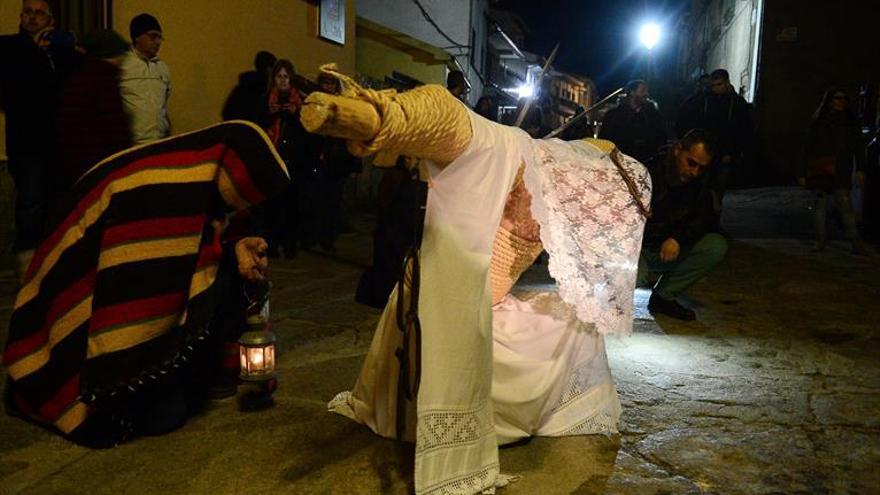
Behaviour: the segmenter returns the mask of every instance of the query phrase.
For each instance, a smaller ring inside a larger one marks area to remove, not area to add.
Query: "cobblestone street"
[[[855,258],[844,241],[832,241],[824,253],[810,253],[808,203],[802,191],[776,189],[731,192],[726,203],[725,229],[734,239],[726,261],[690,291],[689,304],[697,310],[698,321],[685,323],[660,317],[655,321],[645,309],[649,292],[637,290],[636,332],[630,338],[608,340],[608,355],[624,409],[619,435],[607,437],[536,438],[524,444],[500,450],[502,471],[522,477],[499,494],[861,494],[880,493],[880,282],[880,254]],[[336,256],[302,251],[296,259],[273,262],[272,324],[279,337],[280,386],[271,409],[242,413],[235,398],[217,402],[181,429],[166,436],[139,439],[112,450],[96,451],[81,448],[21,420],[0,414],[0,494],[95,494],[406,493],[411,489],[412,447],[375,436],[368,429],[326,411],[326,401],[354,383],[380,313],[352,302],[359,274],[370,258],[369,222],[361,221],[354,232],[340,238]],[[4,339],[13,297],[13,274],[6,272],[0,281],[0,338]],[[543,264],[531,268],[522,284],[550,284]]]

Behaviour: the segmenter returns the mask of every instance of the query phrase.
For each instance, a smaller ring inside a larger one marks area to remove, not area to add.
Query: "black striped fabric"
[[[127,150],[103,160],[79,180],[52,224],[49,236],[38,248],[16,300],[3,359],[10,377],[7,400],[18,413],[70,435],[106,401],[135,388],[183,360],[205,330],[215,306],[212,290],[221,254],[220,237],[226,215],[249,207],[282,190],[289,180],[285,167],[262,129],[243,121],[234,121]]]

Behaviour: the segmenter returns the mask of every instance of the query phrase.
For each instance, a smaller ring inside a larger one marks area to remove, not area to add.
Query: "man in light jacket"
[[[162,29],[157,19],[149,14],[143,13],[134,17],[130,24],[130,33],[132,41],[132,49],[123,62],[121,69],[120,91],[126,113],[129,117],[132,140],[133,144],[141,144],[170,136],[171,125],[168,117],[167,106],[171,91],[170,73],[166,64],[157,57],[163,40]]]

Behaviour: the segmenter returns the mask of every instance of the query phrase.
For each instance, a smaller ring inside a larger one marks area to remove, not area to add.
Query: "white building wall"
[[[712,30],[720,28],[720,35],[713,41],[709,42],[705,69],[708,73],[721,67],[729,71],[731,84],[750,102],[754,99],[752,80],[756,75],[755,58],[753,54],[755,48],[755,31],[757,24],[753,21],[758,17],[754,13],[761,0],[716,0],[713,4],[709,6],[709,39],[713,39]],[[733,6],[734,11],[733,18],[726,24],[723,19],[725,7]]]
[[[426,20],[413,0],[357,0],[356,12],[359,16],[445,50],[453,56],[464,70],[471,87],[469,98],[471,105],[483,94],[483,88],[478,70],[482,70],[486,51],[487,34],[485,16],[488,0],[419,0],[422,6],[437,25],[455,44],[440,34],[437,29]],[[475,53],[471,65],[471,51]]]

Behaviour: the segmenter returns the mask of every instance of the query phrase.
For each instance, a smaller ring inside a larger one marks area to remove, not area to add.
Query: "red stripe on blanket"
[[[223,247],[220,241],[220,232],[216,232],[210,244],[203,244],[200,248],[198,255],[196,266],[196,269],[200,269],[209,266],[218,264],[222,258]]]
[[[264,196],[253,182],[246,167],[237,153],[230,147],[223,156],[223,161],[221,165],[227,170],[238,192],[250,205],[257,204],[263,201]]]
[[[115,325],[123,324],[158,316],[164,316],[174,312],[183,310],[186,299],[186,295],[182,293],[173,293],[140,299],[101,308],[94,311],[90,322],[89,333],[94,334]]]
[[[59,389],[53,397],[40,406],[38,415],[53,422],[60,417],[76,399],[80,393],[79,387],[80,385],[80,374],[77,373],[66,383]]]
[[[163,238],[197,234],[203,230],[206,219],[206,214],[187,217],[175,217],[161,218],[137,221],[115,226],[108,228],[102,240],[102,249],[128,242],[146,240],[156,238]]]
[[[77,304],[91,294],[94,286],[96,271],[92,270],[76,282],[65,289],[54,299],[48,309],[43,323],[39,330],[25,338],[8,344],[3,357],[3,364],[9,365],[35,352],[47,343],[49,338],[49,330],[55,322]]]
[[[226,145],[220,144],[202,150],[171,152],[149,156],[131,163],[108,175],[77,203],[71,212],[47,238],[39,247],[31,263],[25,278],[26,284],[33,275],[33,270],[42,265],[47,255],[60,241],[65,232],[81,219],[83,215],[102,195],[108,184],[127,176],[151,168],[196,165],[210,161],[217,161]]]

